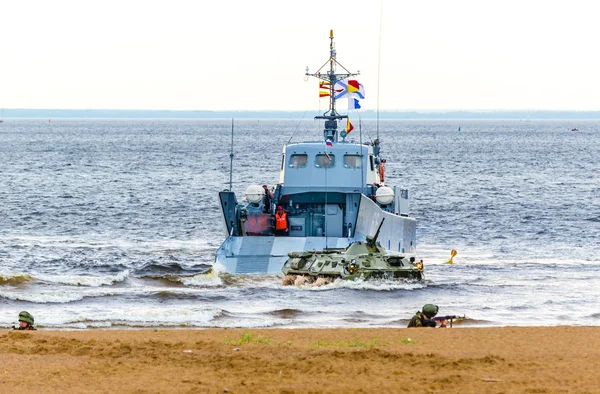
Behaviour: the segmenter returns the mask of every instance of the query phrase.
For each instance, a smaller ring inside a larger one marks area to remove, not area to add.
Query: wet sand
[[[302,329],[236,330],[226,329],[198,330],[118,330],[0,332],[0,392],[39,393],[73,392],[172,393],[404,393],[428,392],[453,393],[600,393],[600,327],[507,327],[497,328],[410,329]]]

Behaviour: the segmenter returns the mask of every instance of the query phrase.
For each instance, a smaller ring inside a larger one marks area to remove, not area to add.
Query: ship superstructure
[[[315,118],[324,120],[323,138],[313,142],[292,143],[283,146],[279,181],[271,196],[266,196],[263,188],[257,185],[248,185],[244,202],[240,202],[232,190],[220,191],[219,197],[228,236],[216,253],[215,262],[223,265],[228,273],[280,273],[289,253],[332,248],[343,248],[355,241],[365,241],[366,237],[375,233],[380,223],[385,219],[378,238],[384,249],[414,257],[416,253],[416,220],[408,216],[408,190],[385,185],[384,172],[385,160],[381,157],[380,140],[364,144],[346,141],[346,127],[338,131],[339,122],[346,124],[347,115],[339,114],[335,100],[344,95],[339,88],[352,87],[354,81],[349,79],[359,74],[349,72],[337,62],[332,31],[330,37],[330,55],[328,61],[315,73],[306,72],[307,76],[321,79],[321,86],[329,90],[329,109],[323,114]],[[288,232],[283,235],[275,235],[274,208],[280,204],[287,214]],[[343,69],[344,73],[335,73],[338,67]],[[320,72],[326,65],[330,68],[325,72]]]

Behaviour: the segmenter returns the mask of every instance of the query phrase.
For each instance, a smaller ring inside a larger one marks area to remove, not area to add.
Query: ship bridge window
[[[361,156],[356,154],[347,154],[343,156],[344,162],[344,167],[349,168],[361,168],[362,164]]]
[[[316,158],[315,166],[319,168],[326,168],[333,167],[335,163],[335,156],[332,154],[318,154],[317,153]]]
[[[297,168],[306,167],[308,159],[308,155],[306,154],[292,154],[290,157],[289,166],[293,168]]]

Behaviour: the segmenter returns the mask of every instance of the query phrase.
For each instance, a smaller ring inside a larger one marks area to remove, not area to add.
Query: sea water
[[[466,315],[463,326],[547,325],[600,325],[600,121],[381,121],[379,129],[386,165],[386,183],[410,189],[411,215],[417,218],[418,253],[425,263],[425,281],[337,282],[321,287],[282,287],[280,275],[229,275],[210,269],[216,250],[226,235],[216,193],[228,187],[231,120],[6,120],[0,127],[0,327],[11,327],[22,309],[32,313],[40,327],[53,328],[186,327],[402,327],[425,302],[440,305],[440,313]],[[282,144],[322,138],[322,124],[312,120],[236,120],[235,124],[233,186],[239,198],[249,184],[274,184],[278,181]],[[361,134],[356,126],[349,139],[366,142],[376,139],[377,127],[373,121],[364,121]],[[452,266],[445,264],[453,248],[459,251]]]

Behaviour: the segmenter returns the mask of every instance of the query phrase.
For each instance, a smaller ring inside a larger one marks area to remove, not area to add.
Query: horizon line
[[[12,109],[2,108],[0,114],[0,120],[13,119],[155,119],[228,119],[232,118],[247,119],[310,119],[315,114],[321,114],[319,110],[306,111],[272,110],[187,110],[99,109]],[[349,118],[370,120],[379,118],[389,120],[416,120],[420,119],[429,120],[570,120],[600,120],[600,110],[508,110],[499,109],[495,110],[387,110],[383,111],[367,110],[348,113]]]
[[[316,108],[308,111],[296,110],[268,109],[155,109],[133,108],[122,109],[114,108],[13,108],[1,107],[2,111],[101,111],[133,111],[156,112],[298,112],[300,113],[313,111],[318,112],[323,111]],[[575,113],[584,112],[600,112],[600,109],[506,109],[498,108],[496,109],[380,109],[379,112],[391,112],[398,113],[415,112],[434,113],[457,112],[490,113],[488,112],[512,112],[516,113],[539,112],[571,112]],[[355,113],[366,113],[377,112],[377,109],[364,109],[366,110],[355,111]]]

